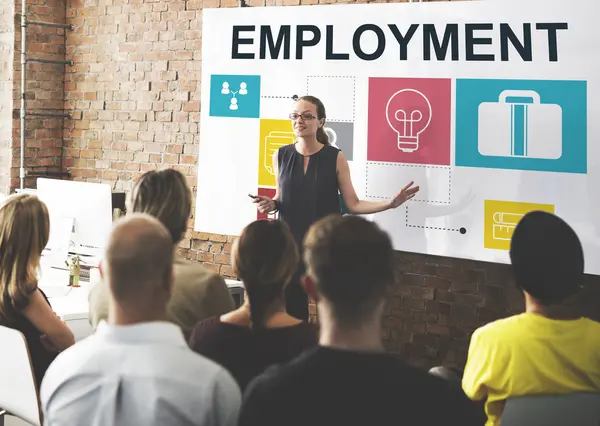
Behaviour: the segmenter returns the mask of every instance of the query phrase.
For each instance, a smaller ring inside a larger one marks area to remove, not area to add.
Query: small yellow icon
[[[260,119],[260,126],[259,153],[259,178],[258,185],[262,187],[276,187],[276,182],[272,160],[273,154],[282,146],[294,143],[295,139],[291,122],[290,120],[268,119]]]
[[[484,200],[484,247],[489,249],[506,250],[510,250],[510,241],[516,226],[523,216],[529,212],[538,210],[554,213],[555,205],[492,200]]]

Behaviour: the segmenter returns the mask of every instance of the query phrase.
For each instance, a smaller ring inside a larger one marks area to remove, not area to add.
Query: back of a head
[[[35,196],[28,194],[18,194],[6,198],[0,207],[0,322],[14,319],[15,314],[26,306],[30,295],[37,286],[37,271],[42,251],[48,242],[50,228],[48,211],[44,203]]]
[[[146,214],[132,214],[116,223],[111,233],[107,249],[105,262],[110,290],[115,301],[127,303],[150,298],[156,295],[162,295],[169,290],[173,265],[173,247],[171,237],[165,227],[155,218]]]
[[[235,243],[232,259],[233,268],[236,274],[244,282],[249,301],[251,316],[252,328],[259,328],[263,325],[269,305],[277,299],[283,297],[283,292],[298,266],[299,256],[295,242],[287,224],[281,221],[257,220],[246,226]]]
[[[535,211],[527,214],[521,219],[515,230],[511,241],[510,252],[510,257],[517,286],[545,305],[556,304],[577,293],[579,286],[583,283],[584,269],[584,257],[582,245],[574,230],[562,219],[550,213],[539,211]]]
[[[150,171],[141,176],[133,188],[129,202],[128,213],[145,213],[155,217],[162,222],[171,234],[173,245],[181,240],[186,231],[191,211],[191,192],[184,176],[175,169],[167,169],[159,171]]]
[[[335,319],[347,325],[356,324],[371,316],[378,305],[382,302],[394,280],[393,263],[393,250],[389,236],[374,223],[357,216],[344,216],[334,215],[319,220],[310,229],[304,241],[304,257],[309,275],[314,279],[319,292],[332,308]]]

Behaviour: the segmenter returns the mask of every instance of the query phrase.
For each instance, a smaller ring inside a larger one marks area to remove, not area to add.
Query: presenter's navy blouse
[[[284,220],[290,227],[298,246],[302,249],[302,241],[310,226],[319,219],[331,214],[341,214],[337,173],[337,157],[340,150],[330,145],[324,145],[322,149],[311,155],[306,172],[304,172],[304,156],[296,150],[295,144],[284,146],[278,150],[278,164],[280,191],[280,219]]]

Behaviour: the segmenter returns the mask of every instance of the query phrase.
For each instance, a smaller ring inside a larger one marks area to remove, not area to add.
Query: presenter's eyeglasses
[[[315,118],[312,114],[308,113],[299,114],[295,113],[291,113],[290,112],[289,117],[292,121],[295,121],[299,119],[300,118],[302,118],[303,121],[309,121]]]

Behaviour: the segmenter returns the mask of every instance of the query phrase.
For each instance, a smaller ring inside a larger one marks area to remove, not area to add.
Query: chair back
[[[35,426],[41,426],[39,401],[32,366],[26,341],[23,335],[18,331],[0,325],[0,408],[6,410],[7,414],[17,417]]]
[[[507,399],[501,418],[501,426],[600,426],[600,393],[574,393],[565,395],[536,395],[517,397]]]

